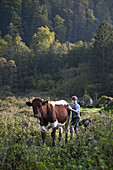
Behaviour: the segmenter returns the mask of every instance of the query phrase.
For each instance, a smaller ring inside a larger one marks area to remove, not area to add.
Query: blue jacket
[[[73,104],[72,109],[76,110],[78,113],[78,114],[72,111],[72,118],[76,118],[79,117],[80,119],[80,106],[77,102],[76,104]]]

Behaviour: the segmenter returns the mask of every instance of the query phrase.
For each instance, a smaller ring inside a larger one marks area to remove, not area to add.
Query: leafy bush
[[[84,97],[80,97],[79,102],[81,106],[86,107],[92,107],[93,105],[93,101],[91,97],[89,95],[85,94],[85,95],[82,96]]]
[[[102,107],[102,106],[106,107],[109,106],[110,108],[110,104],[112,106],[111,102],[112,103],[113,102],[113,98],[111,97],[105,96],[101,96],[98,100],[96,106],[98,107]]]

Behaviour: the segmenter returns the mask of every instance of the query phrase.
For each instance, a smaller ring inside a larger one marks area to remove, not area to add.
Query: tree
[[[43,53],[47,52],[53,42],[54,42],[55,38],[55,34],[54,32],[50,32],[50,30],[47,26],[43,27],[44,26],[40,27],[39,27],[37,31],[33,36],[31,46],[35,51],[36,53],[36,51],[41,54],[42,53]]]
[[[15,87],[15,86],[17,79],[17,72],[16,65],[14,60],[9,60],[7,64],[7,80],[8,78],[7,82],[11,87]]]
[[[95,32],[96,28],[98,28],[97,22],[97,18],[96,18],[93,10],[88,8],[87,11],[86,17],[87,15],[86,19],[86,23],[85,28],[86,28],[84,32],[85,36],[85,41],[87,41],[91,39],[93,37],[94,37]]]
[[[5,57],[7,53],[7,42],[3,39],[1,38],[1,34],[0,36],[0,57]]]
[[[8,61],[4,58],[0,58],[0,87],[8,85],[11,87],[14,87],[17,79],[17,78],[16,70],[17,72],[16,67],[15,61],[11,60]]]
[[[11,0],[10,2],[11,14],[11,18],[10,23],[14,23],[12,24],[17,28],[17,32],[22,36],[23,35],[22,26],[21,16],[22,4],[22,0],[18,0],[14,1],[16,0]]]
[[[32,39],[33,34],[37,31],[37,27],[38,29],[39,27],[47,25],[48,26],[52,25],[48,18],[48,16],[49,8],[46,1],[44,4],[38,0],[33,0],[35,1],[29,0],[23,0],[22,9],[22,19],[24,22],[22,24],[24,32],[24,39],[25,43],[27,43],[29,45]]]
[[[5,81],[6,78],[7,80],[6,75],[6,70],[7,60],[4,58],[0,58],[0,87],[2,87],[4,85]]]
[[[0,31],[2,32],[2,36],[4,36],[7,32],[7,28],[10,22],[11,18],[11,14],[10,1],[6,0],[8,1],[1,0],[0,3]]]
[[[8,30],[9,35],[13,38],[15,38],[18,33],[18,30],[16,26],[12,23],[10,23],[8,27],[9,32]]]
[[[42,74],[44,75],[40,75],[38,79],[38,86],[37,84],[38,88],[39,92],[40,90],[43,91],[50,91],[54,86],[54,80],[53,82],[52,78],[50,74]]]
[[[102,71],[103,72],[101,72],[104,79],[105,73],[107,71],[106,68],[108,63],[106,61],[108,60],[106,55],[110,49],[110,48],[112,49],[111,43],[112,45],[113,43],[113,30],[109,24],[105,22],[103,22],[99,27],[99,28],[95,37],[94,50],[94,54],[97,54],[95,55],[99,58],[97,58],[97,63],[98,61],[101,67]]]
[[[31,44],[31,48],[33,49],[35,54],[34,57],[35,57],[34,60],[34,73],[35,75],[37,71],[45,72],[43,71],[45,70],[43,70],[46,65],[45,60],[45,56],[48,52],[55,39],[55,33],[50,31],[50,30],[46,25],[45,27],[41,26],[43,27],[39,27],[37,31],[33,36]]]
[[[30,75],[34,72],[32,72],[33,68],[33,64],[32,64],[33,62],[32,51],[26,46],[24,42],[22,42],[22,39],[18,33],[14,34],[13,33],[13,37],[11,36],[12,34],[11,35],[7,34],[4,38],[7,43],[7,54],[6,59],[9,60],[14,60],[16,64],[18,76],[19,81],[20,80],[25,76]]]
[[[99,0],[101,1],[97,1],[97,3],[95,7],[95,14],[96,18],[98,18],[99,23],[102,23],[104,20],[110,23],[112,22],[111,19],[108,7],[107,3],[108,5],[108,0],[106,3],[105,0]]]
[[[65,24],[64,26],[64,22],[65,20],[58,15],[56,15],[54,19],[54,26],[56,35],[56,39],[57,39],[62,43],[66,41],[66,34],[67,30]]]
[[[86,22],[86,10],[88,5],[88,1],[87,0],[85,1],[80,1],[76,0],[74,3],[73,8],[73,22],[72,26],[73,26],[72,32],[71,36],[72,34],[72,41],[85,40],[85,34],[84,34]]]
[[[106,94],[109,96],[113,96],[113,72],[109,74],[108,73],[106,84]]]
[[[111,61],[113,56],[112,52],[113,50],[112,45],[113,47],[113,30],[111,26],[108,23],[104,22],[99,26],[97,33],[95,37],[94,47],[93,50],[93,54],[92,59],[90,65],[90,71],[93,83],[101,83],[101,91],[106,92],[106,87],[107,75],[113,70],[110,70],[112,63]]]

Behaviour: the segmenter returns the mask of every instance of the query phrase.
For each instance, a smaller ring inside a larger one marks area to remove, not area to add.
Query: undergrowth
[[[61,143],[58,142],[58,133],[57,131],[56,143],[55,147],[52,147],[51,130],[47,133],[46,145],[43,146],[40,132],[35,118],[33,117],[32,108],[28,108],[25,104],[28,98],[20,98],[16,99],[15,97],[11,97],[4,100],[0,100],[0,166],[2,170],[8,170],[12,169],[21,170],[35,170],[62,169],[66,170],[75,169],[80,170],[91,169],[98,170],[102,169],[106,169],[113,170],[113,114],[112,110],[107,111],[103,110],[100,111],[94,108],[90,109],[81,109],[81,120],[87,118],[94,118],[95,120],[90,123],[85,130],[84,126],[79,126],[79,138],[74,137],[70,142],[70,133],[68,136],[68,143],[65,143],[65,137],[63,133],[63,139]]]

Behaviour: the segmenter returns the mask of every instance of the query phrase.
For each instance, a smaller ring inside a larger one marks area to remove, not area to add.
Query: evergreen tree
[[[23,28],[25,36],[24,37],[24,41],[29,45],[33,35],[37,30],[38,27],[45,26],[45,25],[50,26],[51,24],[51,23],[48,18],[48,10],[49,10],[47,6],[47,1],[45,5],[41,4],[40,4],[39,0],[33,0],[35,1],[29,0],[23,0],[22,8],[22,12]]]
[[[113,56],[112,52],[113,48],[112,49],[113,39],[113,30],[111,26],[108,23],[104,22],[99,26],[99,28],[95,37],[95,41],[93,50],[93,54],[91,64],[91,72],[92,82],[95,83],[101,84],[101,94],[103,90],[103,92],[106,92],[106,87],[107,75],[113,70],[110,70],[112,64],[111,63],[112,58]]]
[[[7,60],[4,58],[0,58],[0,87],[4,86],[4,85],[6,81],[5,82],[6,76],[6,70]]]
[[[22,4],[22,0],[18,0],[14,1],[16,0],[11,0],[10,2],[11,14],[11,18],[10,23],[14,23],[13,24],[17,29],[18,33],[22,36],[23,34],[22,27],[21,14]]]
[[[98,22],[101,23],[105,20],[106,21],[110,23],[111,23],[111,18],[109,10],[107,4],[109,2],[105,2],[105,0],[101,0],[97,2],[95,8],[95,15],[97,19],[98,17]]]
[[[1,36],[0,34],[0,57],[6,57],[7,53],[7,43]]]
[[[7,85],[8,83],[11,87],[15,87],[17,79],[17,72],[16,65],[14,60],[9,60],[7,64]]]
[[[11,13],[10,2],[8,1],[1,0],[0,3],[0,31],[2,32],[2,36],[4,36],[7,32],[7,28],[11,20]]]
[[[72,41],[84,40],[85,38],[85,34],[84,34],[86,22],[86,9],[88,5],[88,1],[80,1],[76,0],[74,3],[73,10],[73,25],[72,29],[73,27],[72,34]]]
[[[66,31],[67,33],[66,26],[64,24],[64,19],[62,18],[58,15],[56,15],[54,19],[54,23],[55,27],[54,25],[56,35],[56,39],[57,39],[62,43],[66,41]]]

